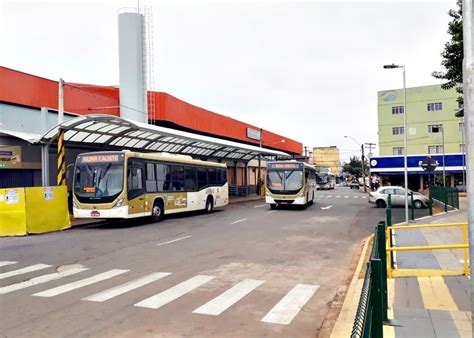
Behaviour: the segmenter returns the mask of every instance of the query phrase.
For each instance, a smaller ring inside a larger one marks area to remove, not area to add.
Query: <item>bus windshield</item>
[[[112,202],[122,191],[124,178],[123,174],[124,168],[123,162],[121,163],[81,163],[76,166],[74,188],[74,193],[81,203],[93,200],[96,204],[100,199],[100,202],[105,203]]]
[[[303,186],[303,172],[301,169],[285,170],[275,170],[269,169],[267,177],[267,185],[270,190],[275,191],[281,192],[285,191],[286,192],[290,191],[293,192],[300,190]]]
[[[317,182],[319,184],[324,184],[328,183],[329,179],[329,178],[328,174],[317,174],[317,178],[316,176]]]

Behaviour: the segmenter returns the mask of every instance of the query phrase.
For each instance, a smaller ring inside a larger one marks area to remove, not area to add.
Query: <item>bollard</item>
[[[444,191],[445,195],[444,202],[445,202],[444,205],[445,212],[449,211],[448,210],[448,192],[446,191]]]
[[[432,216],[433,214],[433,200],[431,195],[431,191],[430,193],[429,198],[429,215]]]
[[[414,210],[414,203],[413,192],[410,193],[411,197],[411,220],[413,221],[415,219]]]

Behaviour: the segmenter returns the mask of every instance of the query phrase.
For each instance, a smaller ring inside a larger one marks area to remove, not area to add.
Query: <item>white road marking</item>
[[[344,195],[344,198],[348,198],[350,197],[346,195],[345,197]]]
[[[334,197],[332,195],[328,195],[326,198]]]
[[[2,287],[0,287],[0,294],[5,294],[22,289],[32,286],[42,284],[50,281],[55,280],[75,274],[88,270],[89,268],[82,267],[80,268],[76,268],[68,270],[62,272],[58,272],[37,277],[21,282]]]
[[[362,196],[361,198],[366,199],[367,197],[366,196]]]
[[[338,195],[337,194],[336,198],[340,198],[342,196]]]
[[[332,205],[324,207],[321,207],[322,210],[326,210],[332,208]]]
[[[227,309],[236,303],[256,288],[265,282],[265,281],[260,280],[247,279],[235,285],[217,297],[195,310],[192,312],[194,313],[210,315],[219,315]]]
[[[12,261],[0,261],[0,267],[11,265],[15,264],[18,262]]]
[[[246,218],[245,218],[235,221],[232,223],[230,224],[236,224],[244,221],[248,219]]]
[[[0,274],[0,279],[2,279],[18,275],[36,271],[51,267],[51,265],[41,264],[37,264],[30,266],[16,270],[11,271]]]
[[[353,196],[353,198],[358,198],[358,196]]]
[[[163,272],[156,272],[118,286],[104,291],[82,299],[84,300],[98,302],[102,302],[136,289],[143,286],[165,277],[171,275],[171,273]]]
[[[270,210],[272,211],[267,211],[267,214],[271,214],[277,212],[277,210]]]
[[[95,275],[91,277],[87,278],[60,286],[48,290],[33,294],[33,296],[42,297],[51,297],[71,291],[80,288],[111,278],[129,271],[130,270],[117,269],[113,269],[106,272]]]
[[[189,236],[187,236],[172,240],[162,243],[155,244],[157,245],[155,246],[160,246],[172,243],[185,239],[192,237],[191,235]]]
[[[315,293],[319,289],[319,285],[298,284],[284,296],[265,316],[261,321],[264,322],[286,325],[291,323],[294,318]]]
[[[267,206],[267,204],[264,204],[260,205],[254,206],[254,208],[259,208]]]
[[[192,291],[193,290],[215,278],[215,276],[198,275],[164,291],[137,303],[133,306],[157,309]]]

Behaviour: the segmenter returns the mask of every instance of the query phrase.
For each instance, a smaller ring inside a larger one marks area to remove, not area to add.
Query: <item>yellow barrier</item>
[[[413,276],[413,273],[409,273],[411,269],[393,269],[393,259],[392,252],[397,251],[435,250],[452,249],[463,249],[464,259],[463,270],[450,270],[418,269],[419,275],[427,276],[460,275],[469,276],[469,255],[468,251],[469,247],[468,240],[467,222],[459,222],[457,223],[431,224],[404,226],[390,226],[386,228],[387,258],[387,277],[392,278],[395,276]],[[390,234],[391,230],[422,229],[441,227],[452,227],[454,226],[461,226],[462,228],[463,244],[434,245],[402,247],[393,247]]]
[[[22,188],[0,189],[0,236],[8,236],[44,233],[53,231],[62,230],[70,227],[70,223],[67,202],[67,189],[64,185],[59,187],[40,187]]]

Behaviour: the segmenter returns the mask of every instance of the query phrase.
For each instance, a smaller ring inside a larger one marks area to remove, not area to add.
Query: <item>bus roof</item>
[[[82,155],[88,154],[107,153],[123,153],[127,158],[132,157],[169,162],[187,164],[200,165],[204,166],[213,167],[227,168],[227,165],[224,163],[220,163],[205,161],[194,159],[187,155],[182,155],[166,153],[162,152],[158,153],[147,153],[135,152],[128,150],[123,150],[121,151],[110,151],[94,152],[79,154]]]

